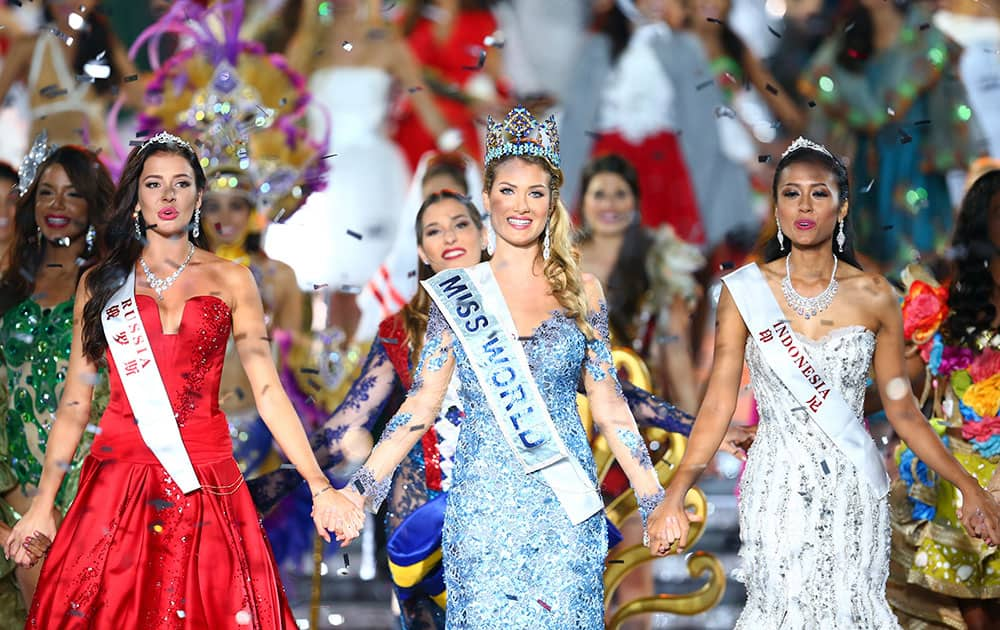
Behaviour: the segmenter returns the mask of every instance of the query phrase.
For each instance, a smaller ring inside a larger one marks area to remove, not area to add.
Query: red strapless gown
[[[233,455],[226,419],[217,402],[226,343],[231,330],[231,315],[225,302],[213,296],[199,296],[187,301],[177,335],[163,335],[155,299],[137,295],[138,307],[186,446],[202,488],[184,496],[142,441],[113,360],[109,357],[112,396],[82,471],[78,495],[68,512],[45,561],[26,628],[115,630],[150,629],[296,629],[268,542]]]

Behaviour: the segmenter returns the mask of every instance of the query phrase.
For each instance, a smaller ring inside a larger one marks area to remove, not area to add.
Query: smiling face
[[[552,205],[551,176],[542,166],[516,158],[505,160],[496,167],[492,185],[484,194],[484,204],[489,214],[499,245],[502,241],[510,245],[523,248],[536,246],[545,226]]]
[[[160,235],[173,237],[186,234],[196,206],[201,203],[201,192],[196,189],[195,176],[191,165],[182,155],[160,152],[150,156],[145,160],[139,179],[138,206],[146,225]]]
[[[74,240],[84,234],[89,224],[87,201],[77,189],[61,164],[51,163],[40,176],[36,190],[34,212],[36,225],[41,229],[42,236],[52,243],[64,238]]]
[[[839,219],[847,215],[847,203],[840,204],[835,174],[829,169],[815,162],[802,161],[789,164],[779,175],[777,187],[777,215],[781,230],[797,247],[810,248],[826,242],[832,238]]]
[[[201,215],[202,226],[213,250],[220,245],[240,244],[245,240],[250,230],[251,204],[242,193],[234,191],[214,191],[205,194]]]
[[[599,172],[590,178],[584,196],[581,212],[586,226],[593,234],[601,236],[612,236],[622,234],[635,219],[636,213],[636,197],[625,178],[614,172]]]
[[[418,252],[422,261],[430,266],[435,273],[448,269],[469,267],[479,263],[481,259],[481,253],[486,245],[486,232],[474,222],[467,207],[455,199],[445,198],[427,207],[422,216]]]

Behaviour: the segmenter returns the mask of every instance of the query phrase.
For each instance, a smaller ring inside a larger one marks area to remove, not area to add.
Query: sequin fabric
[[[574,527],[551,490],[538,475],[526,475],[497,425],[461,344],[453,344],[466,414],[459,437],[452,487],[449,493],[443,538],[448,606],[447,627],[486,630],[516,628],[551,629],[603,629],[603,562],[608,547],[604,513],[598,513]],[[530,367],[554,423],[567,448],[596,484],[596,472],[592,453],[577,411],[576,391],[585,357],[586,341],[573,320],[556,313],[540,325],[524,346]],[[432,307],[431,320],[438,329],[444,322],[440,311]]]
[[[889,567],[889,517],[887,499],[876,496],[862,476],[806,413],[766,362],[750,339],[745,352],[761,419],[741,483],[740,515],[742,574],[747,590],[747,602],[736,628],[754,630],[761,628],[855,630],[900,628],[884,597]],[[860,417],[868,373],[875,346],[875,334],[860,327],[840,328],[817,342],[798,335],[811,360]]]
[[[8,404],[4,410],[7,451],[6,455],[18,483],[26,489],[36,487],[40,479],[48,437],[65,381],[71,348],[74,300],[70,299],[51,308],[43,308],[30,298],[8,311],[0,321],[0,344],[7,376]],[[66,477],[57,496],[57,506],[64,512],[76,493],[83,456],[89,449],[96,429],[92,428],[85,432],[76,456],[66,470]]]

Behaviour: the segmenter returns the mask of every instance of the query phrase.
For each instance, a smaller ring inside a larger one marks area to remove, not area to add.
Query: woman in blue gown
[[[525,109],[515,108],[502,123],[489,122],[484,199],[497,240],[491,261],[466,270],[444,272],[424,283],[434,298],[421,357],[409,395],[387,427],[368,460],[343,491],[351,500],[375,510],[386,496],[394,469],[434,421],[453,372],[457,369],[466,416],[459,438],[445,518],[443,546],[448,628],[603,628],[602,577],[607,537],[593,457],[576,405],[576,391],[582,379],[595,421],[636,492],[644,522],[664,496],[615,374],[607,339],[607,312],[600,285],[593,277],[581,276],[571,250],[569,217],[559,199],[558,136],[552,119],[539,124]],[[552,446],[555,456],[535,459],[539,445]],[[650,546],[655,553],[666,553],[666,545],[655,539]],[[480,345],[469,333],[490,333]],[[501,364],[506,373],[486,369]]]

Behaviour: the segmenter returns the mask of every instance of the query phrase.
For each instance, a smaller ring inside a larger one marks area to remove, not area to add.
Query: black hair
[[[993,170],[986,173],[974,182],[964,197],[957,219],[952,241],[953,263],[953,278],[948,297],[949,314],[942,327],[942,334],[951,344],[971,347],[980,333],[990,328],[997,315],[992,298],[996,288],[990,268],[998,255],[998,244],[991,241],[989,237],[990,212],[1000,212],[1000,197],[1000,170]]]
[[[868,59],[874,54],[874,23],[869,9],[858,3],[845,15],[843,27],[843,34],[840,38],[840,44],[836,56],[836,64],[853,73],[860,73]],[[892,6],[899,12],[905,15],[909,9],[910,0],[891,0]]]
[[[825,168],[833,174],[836,181],[839,206],[847,203],[850,197],[849,178],[847,170],[843,163],[834,156],[819,150],[803,147],[790,152],[780,159],[776,167],[772,182],[772,197],[776,205],[778,197],[778,183],[782,172],[794,163],[809,163]],[[840,260],[860,269],[862,268],[856,256],[854,248],[854,237],[850,212],[844,219],[844,228],[846,239],[843,251],[840,251],[835,239],[830,239],[833,252]],[[767,263],[784,257],[790,252],[790,247],[780,248],[776,238],[767,238],[760,247],[760,258]]]

